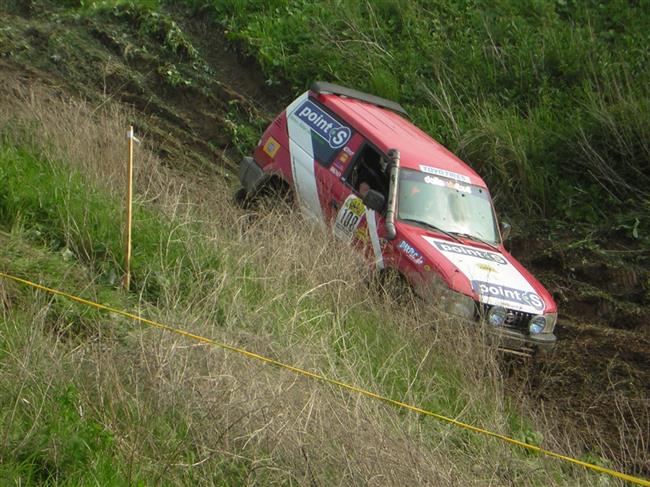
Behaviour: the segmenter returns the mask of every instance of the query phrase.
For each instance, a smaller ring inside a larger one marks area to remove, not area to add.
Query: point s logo
[[[486,297],[494,298],[531,307],[538,311],[544,310],[544,302],[537,294],[512,288],[489,282],[474,280],[471,287],[479,294]]]
[[[334,128],[330,130],[328,144],[333,148],[339,148],[346,144],[352,134],[349,128],[341,126],[340,128]]]
[[[327,142],[329,146],[335,149],[342,147],[348,142],[351,136],[351,131],[349,127],[344,126],[310,100],[306,100],[291,114],[305,124],[314,132]]]
[[[476,258],[493,262],[494,263],[502,265],[507,265],[507,261],[504,257],[497,253],[457,244],[451,244],[438,241],[433,242],[437,248],[444,253],[447,252]]]

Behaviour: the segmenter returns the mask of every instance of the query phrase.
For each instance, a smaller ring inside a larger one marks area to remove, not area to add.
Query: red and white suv
[[[482,319],[511,347],[522,349],[532,347],[546,349],[555,343],[556,304],[549,293],[502,245],[507,225],[498,226],[488,187],[479,175],[451,152],[404,118],[406,111],[397,103],[331,83],[315,82],[311,89],[294,100],[266,129],[252,157],[245,157],[240,165],[241,197],[251,198],[268,188],[288,187],[292,190],[306,216],[331,225],[336,237],[364,248],[378,270],[398,271],[421,296],[451,313],[470,319]]]

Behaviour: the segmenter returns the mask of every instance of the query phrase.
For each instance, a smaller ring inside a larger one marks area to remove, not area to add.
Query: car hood
[[[478,296],[479,301],[491,305],[497,305],[523,312],[535,314],[540,314],[550,307],[552,300],[544,288],[531,276],[525,271],[520,270],[520,265],[516,266],[513,258],[508,254],[483,248],[424,235],[421,235],[426,247],[425,253],[435,262],[439,264],[439,269],[448,276],[460,271],[466,278],[474,295]],[[462,292],[457,279],[449,279],[454,290]]]

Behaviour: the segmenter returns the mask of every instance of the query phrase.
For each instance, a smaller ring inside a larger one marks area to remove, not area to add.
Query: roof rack
[[[316,81],[311,85],[310,90],[316,93],[329,93],[344,96],[350,98],[356,99],[384,108],[386,108],[395,112],[408,116],[407,112],[402,106],[395,102],[373,95],[331,83],[319,81]]]

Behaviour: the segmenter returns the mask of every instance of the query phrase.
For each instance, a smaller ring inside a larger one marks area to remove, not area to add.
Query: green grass
[[[0,151],[0,176],[6,183],[6,189],[0,197],[0,222],[5,229],[23,225],[35,240],[48,246],[55,252],[69,252],[98,272],[102,281],[115,286],[123,272],[124,255],[123,230],[124,209],[122,203],[110,198],[101,189],[89,188],[78,174],[64,170],[58,163],[41,160],[25,150],[3,147]],[[178,287],[186,290],[196,277],[186,244],[191,238],[194,229],[168,222],[136,203],[133,213],[132,272],[134,290],[143,292],[146,298],[154,301],[159,298],[162,286],[166,284],[167,272],[175,268]],[[215,270],[220,267],[220,256],[215,251],[202,264]]]
[[[415,123],[456,152],[488,180],[502,213],[512,216],[532,216],[584,223],[615,233],[615,224],[629,225],[639,218],[644,237],[650,233],[650,222],[639,206],[649,204],[650,154],[644,141],[650,136],[649,96],[650,76],[650,12],[642,6],[627,2],[506,0],[496,2],[452,1],[311,2],[280,0],[266,2],[186,0],[196,8],[210,4],[216,18],[245,52],[257,60],[267,75],[269,84],[288,83],[297,93],[319,78],[334,81],[399,101],[408,109]]]
[[[119,274],[120,239],[119,204],[63,164],[45,160],[27,150],[4,146],[0,152],[0,170],[7,189],[0,198],[0,222],[11,236],[3,238],[0,256],[2,269],[122,308],[137,308],[146,316],[223,340],[266,341],[267,345],[247,347],[404,401],[475,424],[494,427],[510,414],[497,401],[499,385],[479,371],[482,392],[475,391],[473,367],[463,360],[450,360],[442,349],[427,343],[431,335],[411,336],[371,308],[377,304],[359,304],[354,297],[340,302],[325,289],[313,290],[312,275],[297,261],[295,273],[281,276],[294,286],[280,290],[274,269],[261,267],[266,262],[241,253],[249,244],[231,245],[237,234],[220,233],[223,252],[202,241],[189,223],[167,219],[142,206],[136,209],[135,291],[126,296],[106,274],[108,268]],[[244,459],[216,456],[197,474],[177,466],[202,461],[205,444],[192,407],[201,409],[184,386],[156,393],[158,379],[145,372],[157,363],[156,342],[171,340],[123,319],[7,283],[12,306],[2,323],[0,354],[4,359],[0,374],[31,377],[28,382],[6,381],[0,413],[6,426],[1,476],[11,482],[49,482],[63,486],[96,481],[102,484],[131,484],[171,473],[176,482],[189,483],[207,479],[239,483],[258,468]],[[485,454],[489,441],[431,420],[416,421],[424,436],[433,439],[442,434],[447,439],[445,448],[470,456]],[[97,377],[90,371],[104,360],[100,351],[106,349],[112,359],[129,365],[121,372],[112,372],[115,362]],[[184,381],[200,380],[207,351],[204,347],[196,356]],[[527,438],[531,424],[518,419],[509,421],[507,434]],[[525,453],[515,450],[509,460],[514,471],[527,472]],[[22,400],[43,405],[44,415],[29,407],[7,422]],[[411,414],[397,413],[404,428],[413,429]],[[128,437],[135,434],[143,444],[136,447]],[[129,448],[136,449],[141,461],[129,457]],[[36,320],[29,316],[40,309],[48,310]],[[277,369],[264,369],[269,378],[278,375]],[[178,373],[174,367],[165,372],[171,380]],[[211,285],[220,281],[218,292],[210,293]],[[355,399],[342,395],[342,406]],[[149,343],[139,356],[139,342]],[[161,348],[163,356],[175,348]],[[27,363],[15,359],[27,356]]]
[[[366,483],[376,470],[387,476],[387,483],[427,477],[427,472],[453,472],[453,482],[480,478],[537,485],[589,485],[582,471],[557,466],[465,431],[335,390],[134,324],[127,320],[0,281],[0,379],[1,388],[0,480],[4,483],[49,483],[61,485],[162,483],[177,484]],[[289,212],[246,217],[218,194],[222,187],[190,187],[191,202],[168,209],[163,202],[136,202],[134,212],[133,285],[131,294],[117,288],[122,272],[122,204],[106,186],[92,184],[69,163],[45,157],[39,123],[3,126],[4,143],[0,145],[0,226],[9,237],[0,236],[0,269],[280,359],[440,413],[535,443],[544,429],[503,398],[503,386],[494,357],[474,342],[478,337],[421,310],[416,314],[395,308],[365,286],[364,269],[336,244]],[[512,185],[492,185],[503,206],[517,194],[530,194],[521,211],[549,212],[557,195],[548,185],[554,174],[536,170],[551,141],[562,142],[564,131],[556,133],[559,105],[577,111],[575,100],[553,92],[554,81],[543,85],[549,104],[535,99],[537,78],[525,70],[518,53],[519,43],[501,26],[512,68],[510,80],[493,65],[483,66],[481,38],[474,38],[479,16],[472,3],[441,5],[430,11],[417,2],[345,4],[326,12],[322,4],[276,2],[274,6],[235,2],[216,5],[232,32],[261,62],[273,86],[286,79],[297,89],[324,75],[406,103],[418,123],[479,163],[489,177]],[[138,36],[127,37],[138,50],[142,39],[157,39],[169,59],[193,57],[168,17],[159,18],[157,2],[69,2],[67,6],[84,21],[111,18],[135,25]],[[632,117],[643,126],[643,105],[636,109],[625,89],[617,95],[617,111],[595,96],[584,108],[600,121]],[[226,117],[239,150],[256,140],[252,116],[234,103]],[[343,31],[342,42],[325,53],[317,46],[331,25]],[[448,51],[459,35],[470,43],[459,51],[470,66],[452,69],[458,61]],[[614,123],[622,151],[638,133]],[[578,220],[588,206],[579,198],[570,207]],[[523,55],[535,52],[530,27]],[[171,85],[184,82],[182,69],[166,80]],[[562,23],[547,12],[534,22]],[[562,128],[580,135],[582,125]],[[507,87],[505,98],[497,93],[500,82]]]

